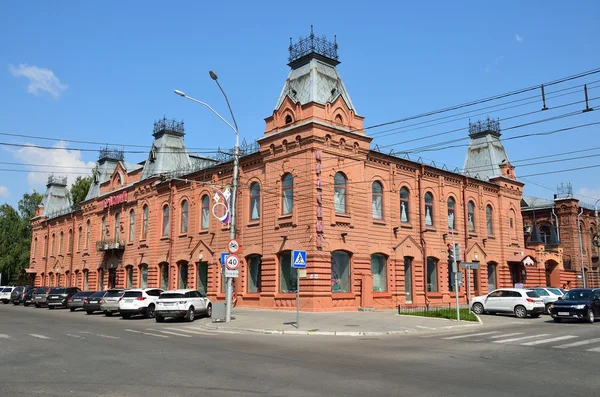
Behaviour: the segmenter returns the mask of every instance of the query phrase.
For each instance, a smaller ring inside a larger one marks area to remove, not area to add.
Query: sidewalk
[[[451,328],[477,326],[478,322],[457,322],[453,320],[402,315],[398,315],[396,310],[389,310],[324,313],[300,312],[300,327],[296,329],[296,312],[243,308],[235,308],[232,313],[232,319],[231,323],[219,322],[212,322],[212,327],[221,330],[231,330],[269,334],[316,335],[361,336],[395,335],[418,331],[428,331]]]

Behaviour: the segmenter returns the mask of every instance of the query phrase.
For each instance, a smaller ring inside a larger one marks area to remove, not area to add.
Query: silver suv
[[[560,291],[556,289],[547,287],[536,287],[532,289],[534,289],[539,296],[544,301],[545,309],[544,314],[550,314],[549,310],[552,303],[556,302],[563,294],[560,294]]]

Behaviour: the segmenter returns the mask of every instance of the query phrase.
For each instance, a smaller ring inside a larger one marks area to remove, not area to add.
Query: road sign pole
[[[459,289],[458,280],[458,267],[456,263],[456,247],[454,241],[454,230],[453,228],[451,229],[452,233],[452,242],[453,258],[454,262],[453,267],[453,271],[455,271],[454,276],[455,291],[456,303],[456,309],[457,321],[460,322],[460,315],[459,298],[459,294],[458,287]]]
[[[297,276],[297,283],[296,302],[296,328],[299,329],[299,324],[300,326],[299,319],[299,313],[300,293],[300,272],[297,268],[296,270]]]
[[[470,301],[470,275],[471,269],[469,265],[467,268],[467,303],[471,302]]]

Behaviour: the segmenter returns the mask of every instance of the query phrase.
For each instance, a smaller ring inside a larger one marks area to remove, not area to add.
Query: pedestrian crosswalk
[[[495,344],[510,344],[524,346],[532,346],[549,347],[558,349],[581,348],[589,352],[595,352],[600,353],[600,338],[595,338],[583,339],[583,337],[575,335],[554,335],[546,333],[532,334],[528,334],[524,332],[501,333],[500,331],[487,331],[489,332],[466,333],[442,337],[441,340],[468,342],[476,341],[477,342],[487,342]],[[592,347],[595,343],[599,346]]]

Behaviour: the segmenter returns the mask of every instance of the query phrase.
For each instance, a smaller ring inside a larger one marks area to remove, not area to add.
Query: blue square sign
[[[295,250],[293,251],[292,252],[292,264],[293,268],[298,268],[302,269],[306,268],[306,251],[303,251]]]
[[[227,252],[222,252],[220,255],[220,262],[221,266],[224,266],[226,262],[227,257],[231,254]]]

